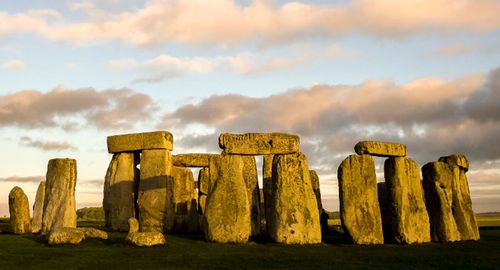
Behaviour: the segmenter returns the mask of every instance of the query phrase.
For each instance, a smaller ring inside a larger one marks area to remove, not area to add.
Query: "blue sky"
[[[464,152],[473,164],[468,178],[476,211],[500,211],[500,145],[499,132],[500,72],[500,2],[495,0],[463,1],[440,0],[382,1],[365,0],[343,1],[209,1],[193,0],[147,1],[82,1],[20,1],[0,3],[0,116],[0,146],[4,156],[0,170],[0,215],[6,214],[7,194],[14,185],[22,186],[32,202],[38,181],[42,180],[48,159],[59,157],[75,157],[78,161],[77,206],[99,205],[102,199],[102,181],[111,156],[106,153],[105,137],[114,134],[164,129],[174,132],[176,152],[217,152],[217,136],[219,132],[283,131],[301,135],[303,151],[308,155],[310,166],[320,173],[324,203],[329,210],[337,209],[336,170],[342,159],[352,152],[355,141],[372,139],[401,141],[409,146],[411,156],[422,165],[443,155]]]

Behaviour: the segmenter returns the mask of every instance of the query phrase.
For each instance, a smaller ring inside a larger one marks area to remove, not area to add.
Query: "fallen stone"
[[[163,234],[159,232],[139,232],[139,222],[134,218],[130,218],[128,222],[130,227],[129,232],[126,238],[126,241],[131,244],[136,246],[147,247],[162,245],[166,244],[165,238]]]
[[[183,167],[173,166],[172,169],[173,184],[173,188],[174,218],[174,232],[189,232],[196,231],[197,224],[191,224],[192,212],[197,212],[196,205],[192,209],[192,202],[195,188],[194,183],[194,179],[193,174],[190,169]],[[167,212],[167,215],[171,214]]]
[[[259,191],[257,170],[256,161],[253,156],[242,156],[243,162],[243,177],[246,185],[247,191],[247,196],[251,213],[251,236],[261,235],[260,204],[260,196]]]
[[[11,228],[12,233],[17,234],[26,234],[31,233],[31,224],[28,199],[26,195],[20,187],[16,186],[10,192],[8,197],[9,203],[10,222]]]
[[[51,245],[74,244],[73,245],[79,244],[82,240],[86,239],[85,238],[85,236],[84,232],[79,229],[75,228],[61,227],[57,227],[59,228],[54,228],[50,233],[48,237],[48,244]]]
[[[458,166],[466,172],[467,172],[469,168],[469,164],[468,160],[464,154],[456,154],[452,155],[440,157],[438,161],[444,162],[449,164],[452,165]]]
[[[403,144],[388,142],[366,141],[361,141],[356,144],[354,148],[356,153],[360,155],[369,155],[383,157],[403,157],[407,155],[407,147]]]
[[[391,214],[390,227],[392,236],[396,243],[409,244],[431,242],[430,231],[430,224],[425,202],[424,194],[420,174],[420,167],[414,160],[401,157],[392,157],[385,160],[384,171],[386,185],[389,210]]]
[[[203,167],[205,168],[200,169],[198,177],[198,189],[200,194],[208,194],[208,193],[210,182],[209,177],[210,179],[210,172],[208,167]]]
[[[221,149],[224,149],[224,152],[228,154],[255,155],[284,154],[297,153],[299,150],[300,140],[299,136],[282,133],[258,133],[236,134],[224,133],[219,136],[219,145]]]
[[[174,211],[173,196],[172,192],[173,188],[173,179],[171,174],[172,168],[172,158],[169,150],[158,149],[154,150],[143,150],[140,162],[140,178],[138,196],[139,220],[140,228],[141,232],[158,232],[173,231],[174,223]]]
[[[53,159],[49,160],[46,178],[45,198],[44,202],[42,224],[42,234],[46,234],[54,229],[63,227],[76,228],[76,223],[77,217],[76,213],[75,192],[77,173],[77,169],[76,160],[72,159]]]
[[[351,155],[343,160],[338,169],[340,213],[343,228],[345,232],[352,240],[356,244],[384,244],[381,216],[378,200],[377,183],[373,158],[368,155]]]
[[[461,239],[453,213],[453,195],[454,177],[453,166],[443,162],[430,162],[423,166],[422,170],[423,178],[423,185],[425,193],[426,204],[429,216],[431,227],[431,240],[437,242],[449,242],[460,241]]]
[[[174,166],[187,167],[208,167],[209,165],[209,161],[211,157],[219,154],[179,154],[173,156],[173,164]]]
[[[38,233],[41,231],[42,225],[43,211],[43,207],[45,195],[45,181],[41,181],[38,186],[36,194],[35,201],[33,205],[33,210],[32,229],[32,233]]]
[[[77,230],[79,230],[84,233],[85,238],[89,238],[107,240],[108,238],[108,233],[104,231],[95,228],[89,227],[78,227]]]
[[[267,220],[267,233],[275,242],[287,244],[310,244],[321,243],[321,230],[319,213],[316,198],[312,187],[307,160],[303,153],[279,155],[274,156],[273,163],[273,173],[269,203],[270,216]]]
[[[157,131],[153,132],[139,133],[108,136],[107,139],[108,153],[130,152],[146,150],[159,149],[173,150],[173,136],[170,132],[166,131]]]
[[[105,223],[107,228],[114,231],[128,231],[128,219],[131,217],[135,217],[135,195],[136,167],[134,153],[115,153],[109,165],[105,178],[104,189],[103,206],[105,214]]]
[[[251,213],[243,171],[244,162],[241,156],[233,155],[222,155],[219,157],[211,159],[210,174],[211,181],[216,179],[213,187],[210,191],[207,198],[204,220],[205,237],[207,241],[221,243],[246,243],[250,237],[251,231],[251,222],[250,217]]]

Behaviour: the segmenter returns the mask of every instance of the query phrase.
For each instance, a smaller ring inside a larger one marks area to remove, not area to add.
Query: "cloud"
[[[453,57],[463,55],[479,53],[493,53],[499,51],[499,44],[486,44],[488,45],[480,44],[471,44],[453,43],[438,48],[432,51],[431,55],[435,56],[448,57]]]
[[[3,182],[19,182],[34,183],[38,184],[40,182],[45,180],[45,176],[9,176],[11,177],[1,178],[0,179],[0,183]]]
[[[22,136],[19,141],[20,146],[26,146],[40,149],[46,151],[56,151],[71,150],[76,151],[77,149],[76,147],[65,141],[47,141],[35,140],[31,138],[26,136]]]
[[[61,86],[44,93],[34,90],[25,90],[3,95],[0,95],[0,124],[5,127],[12,126],[29,129],[50,127],[81,128],[84,124],[107,130],[115,129],[116,130],[134,127],[137,123],[148,121],[157,108],[152,99],[147,95],[134,92],[129,89],[107,89],[99,92],[93,88],[67,89]]]
[[[276,5],[273,1],[255,0],[245,5],[233,0],[207,1],[199,0],[157,0],[148,2],[142,8],[125,11],[110,12],[89,2],[73,7],[75,11],[83,10],[87,11],[87,18],[77,22],[70,20],[54,10],[36,10],[17,14],[0,13],[0,20],[4,23],[0,30],[0,37],[21,32],[35,33],[47,39],[81,43],[119,41],[136,46],[145,47],[168,43],[195,44],[211,44],[225,46],[255,41],[265,44],[274,44],[296,39],[308,39],[312,37],[339,37],[354,33],[374,37],[405,37],[420,34],[439,34],[492,31],[500,27],[500,3],[495,0],[466,0],[462,1],[444,0],[414,0],[404,1],[382,0],[356,0],[328,5],[317,5],[298,2],[288,2]]]
[[[25,67],[25,63],[24,62],[20,60],[15,59],[6,62],[1,65],[0,66],[2,69],[6,69],[17,70],[22,69]]]

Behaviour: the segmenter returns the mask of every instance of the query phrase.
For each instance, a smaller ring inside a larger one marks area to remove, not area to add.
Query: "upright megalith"
[[[10,222],[12,233],[18,234],[22,234],[31,233],[31,224],[28,199],[26,195],[20,187],[16,186],[10,192],[8,197],[9,203]]]
[[[262,171],[263,177],[262,198],[263,202],[261,205],[261,211],[264,216],[263,224],[262,224],[265,229],[264,231],[267,231],[267,226],[266,224],[272,213],[269,202],[270,198],[271,190],[273,162],[274,155],[263,155],[263,162]]]
[[[236,134],[224,133],[219,136],[219,147],[225,151],[223,152],[230,154],[253,155],[284,154],[297,153],[299,150],[300,140],[299,136],[282,133],[258,133]]]
[[[205,167],[201,169],[200,169],[198,177],[198,188],[199,194],[202,194],[207,195],[209,190],[210,183],[210,174],[209,167]]]
[[[135,181],[139,181],[136,178],[136,172],[135,155],[139,155],[132,153],[115,153],[110,163],[105,177],[103,202],[103,206],[105,214],[105,223],[107,228],[116,231],[128,231],[128,219],[131,217],[135,217]]]
[[[152,150],[143,150],[140,161],[140,179],[138,195],[139,221],[141,232],[157,232],[172,231],[174,226],[174,207],[172,194],[173,184],[173,180],[171,175],[172,167],[172,159],[170,151],[163,149],[156,149]]]
[[[424,165],[422,169],[423,179],[423,184],[425,192],[426,204],[429,216],[431,227],[431,240],[438,242],[451,242],[461,240],[460,232],[458,230],[457,225],[453,216],[453,194],[454,176],[453,167],[446,163],[442,162],[432,162]]]
[[[430,242],[430,226],[428,214],[426,209],[423,189],[420,174],[420,169],[418,165],[414,160],[402,157],[391,157],[386,160],[384,164],[384,171],[389,211],[391,217],[390,222],[390,234],[395,242],[407,244]]]
[[[222,243],[244,243],[248,241],[251,233],[251,211],[245,182],[243,174],[244,163],[242,157],[237,155],[222,155],[211,159],[210,170],[210,177],[212,182],[215,179],[213,187],[211,188],[207,198],[204,220],[205,237],[207,241]]]
[[[66,227],[72,228],[76,228],[76,221],[77,217],[76,212],[75,195],[75,191],[77,176],[77,163],[75,159],[53,159],[49,160],[46,178],[45,198],[44,202],[42,224],[42,233],[46,234],[54,229]]]
[[[319,178],[317,172],[313,170],[310,170],[311,182],[312,187],[315,195],[318,207],[319,212],[321,213],[323,209],[322,205],[320,187]]]
[[[354,243],[359,244],[383,244],[384,242],[380,209],[377,196],[377,181],[375,173],[375,165],[372,157],[368,155],[351,155],[343,160],[338,169],[340,211],[341,220],[344,230]]]
[[[251,213],[251,235],[253,236],[261,234],[260,205],[260,193],[259,191],[258,180],[256,162],[255,158],[252,156],[242,156],[244,164],[243,169],[243,176],[246,184],[248,201],[250,205]]]
[[[129,134],[117,135],[107,137],[107,145],[109,153],[132,152],[146,150],[158,149],[173,150],[173,136],[170,132],[164,131],[157,131],[151,132]]]
[[[174,166],[172,168],[172,180],[173,178],[172,192],[174,213],[167,213],[167,215],[174,215],[174,232],[193,232],[197,230],[198,224],[192,221],[193,212],[197,213],[196,203],[194,209],[192,206],[192,201],[194,197],[195,184],[193,174],[190,169],[182,167]]]
[[[365,154],[374,156],[387,157],[395,156],[398,157],[403,157],[407,155],[407,147],[403,144],[389,142],[367,141],[361,141],[356,144],[354,148],[356,153],[360,155],[365,155]]]
[[[35,201],[33,205],[33,210],[32,229],[32,233],[38,233],[40,232],[42,228],[43,208],[44,201],[45,195],[45,181],[41,181],[38,186],[36,194]]]
[[[273,170],[270,195],[268,204],[270,214],[267,220],[267,233],[275,242],[287,244],[312,244],[321,242],[321,230],[318,207],[315,195],[311,184],[310,173],[306,157],[303,153],[295,153],[297,154],[275,155],[273,161]]]

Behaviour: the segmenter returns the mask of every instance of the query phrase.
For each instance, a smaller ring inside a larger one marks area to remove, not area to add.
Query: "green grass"
[[[481,240],[476,242],[466,242],[447,244],[432,244],[403,246],[395,245],[357,246],[347,243],[343,234],[337,230],[333,230],[324,236],[324,244],[308,246],[288,246],[270,243],[259,243],[251,242],[245,245],[227,245],[207,243],[199,236],[167,235],[167,245],[163,247],[147,248],[131,247],[124,242],[125,233],[111,233],[108,241],[86,240],[81,245],[51,247],[46,244],[42,236],[36,235],[14,235],[6,233],[0,234],[0,269],[158,269],[162,268],[183,269],[245,269],[264,268],[297,269],[348,269],[357,268],[406,269],[424,268],[443,269],[497,269],[500,264],[500,227],[481,227]],[[80,222],[78,226],[102,226],[102,222]],[[5,232],[9,227],[6,219],[0,221],[0,230]]]

